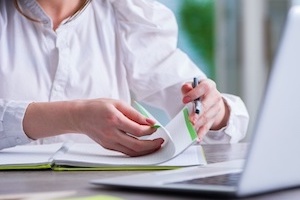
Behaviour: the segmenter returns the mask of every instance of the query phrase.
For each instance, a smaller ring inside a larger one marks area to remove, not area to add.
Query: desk
[[[125,175],[135,173],[146,173],[143,171],[100,171],[80,172],[82,171],[74,172],[57,172],[49,170],[35,170],[31,171],[25,170],[27,171],[0,171],[0,194],[15,194],[33,192],[65,191],[76,190],[76,196],[110,195],[111,196],[118,197],[125,200],[146,200],[150,199],[161,200],[182,200],[195,199],[195,197],[190,196],[190,197],[167,194],[157,194],[154,192],[132,192],[114,189],[100,188],[90,184],[89,182],[91,179],[95,179]],[[248,144],[239,144],[229,145],[203,145],[208,163],[212,163],[237,159],[244,158]],[[300,189],[294,189],[292,190],[284,191],[255,197],[247,198],[248,199],[270,199],[274,200],[279,199],[300,199]],[[206,199],[198,197],[197,199]]]

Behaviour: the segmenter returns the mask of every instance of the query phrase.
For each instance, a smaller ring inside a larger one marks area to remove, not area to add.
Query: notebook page
[[[192,145],[182,152],[182,153],[170,160],[160,164],[157,165],[160,166],[173,166],[182,167],[200,165],[207,165],[206,157],[205,156],[202,146],[198,145]]]
[[[62,146],[62,143],[56,143],[56,144],[34,145],[25,145],[13,147],[1,150],[0,153],[0,169],[5,167],[6,166],[25,166],[36,165],[47,164],[51,164],[52,160],[52,156],[58,151],[59,151]]]

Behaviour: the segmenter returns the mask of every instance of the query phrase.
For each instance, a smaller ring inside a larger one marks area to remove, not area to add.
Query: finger
[[[136,138],[125,133],[118,135],[119,136],[119,140],[117,141],[122,141],[122,145],[132,150],[139,151],[147,151],[151,150],[156,149],[161,146],[164,141],[162,138],[158,138],[153,140],[140,140]]]
[[[97,137],[98,138],[94,138],[94,140],[106,149],[107,149],[120,152],[130,156],[134,156],[145,155],[153,152],[159,149],[163,143],[165,141],[161,138],[159,138],[152,140],[139,140],[119,130],[113,132],[113,134],[109,134],[109,137],[105,137],[101,139]]]
[[[197,129],[202,126],[203,126],[211,121],[213,121],[214,122],[217,115],[219,111],[219,107],[215,107],[217,106],[213,107],[212,107],[204,113],[202,114],[198,117],[196,123],[195,121],[195,126]],[[210,126],[209,128],[211,128]]]
[[[203,96],[211,90],[211,88],[213,88],[212,82],[208,79],[204,80],[200,81],[200,82],[195,89],[188,94],[192,99],[196,99],[201,97]]]
[[[193,91],[192,83],[186,83],[182,86],[181,90],[183,97],[182,101],[185,105],[186,104],[192,101],[192,99],[187,95],[192,89]]]
[[[215,97],[217,96],[211,93],[207,93],[209,94],[202,96],[203,99],[201,100],[200,107],[200,114],[193,112],[190,114],[189,118],[193,125],[195,125],[199,119],[205,117],[210,116],[210,113],[214,110],[210,110],[214,107],[219,107],[216,105],[219,105],[217,101],[218,101],[218,97]],[[204,120],[199,120],[202,121]]]
[[[188,83],[183,84],[181,88],[181,91],[183,95],[184,95],[189,92],[189,91],[193,89],[192,84],[192,82],[188,82]]]
[[[159,147],[143,150],[139,150],[127,148],[128,147],[121,145],[120,144],[120,148],[122,146],[122,147],[124,151],[121,153],[123,153],[132,157],[142,156],[145,155],[153,153],[161,148],[161,145],[157,146]],[[153,141],[143,141],[146,142],[155,142]]]
[[[208,92],[204,95],[202,96],[201,101],[202,106],[203,110],[208,110],[215,106],[219,106],[221,101],[222,101],[222,98],[220,93],[215,89],[212,91]]]
[[[126,147],[121,144],[115,144],[113,148],[107,148],[107,149],[120,152],[131,157],[135,157],[149,154],[154,152],[158,150],[159,148],[160,150],[160,147],[156,149],[152,150],[145,151],[141,152],[139,152],[135,150],[130,149]]]
[[[151,126],[155,124],[155,120],[151,119],[146,117],[140,113],[135,109],[131,106],[122,102],[118,102],[116,105],[116,108],[125,116],[129,119],[139,124],[143,125],[147,125]]]
[[[201,142],[205,136],[210,129],[211,125],[212,127],[213,122],[212,120],[210,121],[204,125],[200,127],[197,131],[198,138]]]
[[[197,134],[199,139],[202,140],[203,138],[206,134],[211,128],[213,124],[218,113],[218,107],[213,107],[206,112],[206,113],[201,115],[198,119],[198,120],[195,125],[195,129],[197,130]]]
[[[187,83],[186,83],[181,87],[181,91],[183,96],[182,102],[186,104],[192,101],[193,100],[188,94],[194,89],[191,82]]]
[[[123,131],[131,134],[138,137],[152,134],[153,133],[157,130],[155,127],[150,127],[155,124],[155,121],[145,117],[142,115],[132,107],[122,103],[119,103],[116,107],[118,111],[118,112],[115,113],[117,123],[115,123],[117,128]]]
[[[201,100],[203,95],[204,96],[210,88],[211,87],[213,87],[212,81],[208,81],[210,80],[208,79],[200,81],[200,82],[197,86],[188,92],[184,95],[183,100],[184,103],[188,103],[194,100],[200,98]]]
[[[152,140],[140,140],[124,133],[120,132],[120,134],[118,136],[118,142],[115,148],[115,150],[119,151],[127,155],[132,156],[139,156],[148,154],[153,152],[159,149],[163,143],[165,141],[161,138],[159,138]]]
[[[197,122],[202,114],[201,112],[200,115],[196,113],[194,111],[190,113],[192,114],[189,115],[189,119],[192,124],[195,125],[196,125]]]
[[[153,134],[157,129],[156,127],[152,127],[148,125],[141,125],[121,114],[122,115],[118,115],[119,120],[117,121],[120,123],[116,124],[116,126],[118,129],[124,132],[129,133],[137,137],[139,137]]]

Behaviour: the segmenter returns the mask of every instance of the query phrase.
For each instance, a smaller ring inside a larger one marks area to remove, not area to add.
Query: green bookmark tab
[[[184,115],[185,123],[186,123],[186,127],[187,127],[192,140],[194,141],[197,137],[197,134],[192,124],[189,119],[189,115],[188,110],[186,107],[183,111]]]
[[[137,109],[141,114],[148,118],[151,118],[145,108],[137,102],[136,101],[134,102]],[[154,124],[156,125],[151,126],[151,128],[157,128],[157,129],[161,127],[159,124]]]

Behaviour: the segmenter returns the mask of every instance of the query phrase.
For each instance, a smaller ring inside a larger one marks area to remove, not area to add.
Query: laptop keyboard
[[[215,185],[232,186],[236,186],[240,177],[241,173],[229,173],[231,174],[216,175],[218,176],[205,177],[188,180],[179,182],[174,183],[176,184],[191,184],[210,185]]]

